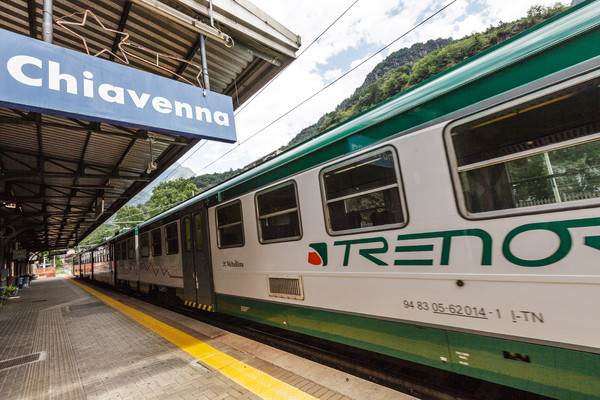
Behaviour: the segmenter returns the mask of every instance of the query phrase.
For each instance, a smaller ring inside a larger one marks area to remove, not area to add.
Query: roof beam
[[[58,165],[64,169],[71,170],[71,168],[58,163],[69,163],[77,165],[78,161],[72,158],[57,156],[42,155],[34,150],[30,150],[8,146],[3,146],[0,150],[0,154],[3,154],[9,158],[11,153],[35,157],[41,157],[43,161],[52,163]],[[83,168],[88,169],[112,171],[116,173],[127,173],[136,174],[140,172],[136,169],[121,167],[116,168],[113,166],[86,162],[88,163],[83,163]],[[13,160],[27,166],[30,170],[34,168],[16,158]],[[76,168],[72,171],[76,173]]]
[[[121,16],[117,30],[120,32],[123,32],[125,28],[127,20],[128,20],[131,9],[132,3],[131,1],[127,0],[121,13]],[[119,39],[121,35],[116,34],[111,51],[110,58],[111,61],[114,61],[115,56],[113,55],[117,52],[120,41]]]
[[[244,36],[250,38],[263,45],[271,48],[291,58],[296,58],[295,52],[297,51],[301,43],[300,37],[296,35],[272,18],[247,1],[239,0],[213,0],[213,16],[216,21],[239,32]],[[187,6],[191,9],[206,15],[210,14],[209,7],[201,4],[196,0],[177,0],[178,2]]]
[[[27,0],[28,12],[29,31],[30,37],[35,38],[37,38],[37,29],[36,6],[36,0]]]
[[[63,199],[67,196],[61,195],[45,195],[43,198],[39,196],[18,196],[8,195],[0,193],[0,201],[8,201],[20,203],[40,203],[44,200]],[[94,199],[98,198],[98,195],[86,194],[84,195],[77,195],[73,197],[76,199]],[[104,195],[101,197],[114,199],[123,198],[127,198],[126,196],[112,195]],[[51,189],[50,185],[47,189]]]
[[[198,37],[194,45],[190,50],[187,55],[185,59],[189,62],[193,59],[195,55],[199,50],[201,46],[201,42],[200,35],[198,35]],[[182,75],[189,64],[190,63],[182,62],[178,68],[176,72],[177,75]]]
[[[129,138],[133,137],[144,140],[148,138],[148,131],[142,130],[132,130],[119,127],[122,132],[107,131],[102,129],[101,124],[95,123],[82,123],[79,121],[72,119],[77,125],[66,124],[53,122],[44,122],[40,120],[33,120],[28,117],[14,117],[2,116],[0,119],[0,124],[13,125],[23,125],[27,126],[36,125],[41,125],[71,130],[87,131],[99,134],[111,136],[117,136]],[[165,136],[169,138],[167,139],[156,138],[155,140],[162,143],[186,146],[190,143],[190,138],[179,136]]]
[[[145,8],[174,22],[213,39],[221,43],[225,46],[230,47],[233,43],[232,38],[215,27],[208,25],[169,6],[156,0],[131,0],[132,2]]]
[[[79,178],[102,179],[116,180],[149,182],[151,179],[145,176],[131,176],[115,174],[88,174],[64,172],[46,172],[43,177],[52,178]],[[30,172],[19,170],[2,170],[0,173],[0,181],[13,181],[37,179],[43,178],[37,171]]]

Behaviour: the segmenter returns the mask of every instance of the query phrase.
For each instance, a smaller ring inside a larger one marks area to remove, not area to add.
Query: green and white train
[[[587,1],[371,109],[110,240],[77,259],[73,273],[195,308],[223,313],[540,394],[560,398],[600,398],[600,1]]]

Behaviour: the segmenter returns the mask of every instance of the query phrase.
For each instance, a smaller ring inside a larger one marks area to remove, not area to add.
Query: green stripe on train
[[[557,398],[600,399],[600,355],[596,354],[482,336],[371,318],[303,308],[224,295],[217,295],[218,312],[341,343],[481,379]]]

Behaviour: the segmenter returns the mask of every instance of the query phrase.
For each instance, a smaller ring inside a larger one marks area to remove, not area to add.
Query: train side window
[[[395,152],[390,148],[384,148],[351,159],[327,168],[321,172],[321,182],[325,206],[325,211],[328,230],[332,234],[349,233],[400,227],[405,225],[405,211],[401,196],[401,187],[400,178]]]
[[[127,240],[127,257],[130,261],[131,260],[135,259],[135,245],[134,240],[135,239],[131,238]]]
[[[178,235],[177,222],[174,222],[166,226],[165,231],[166,253],[167,255],[176,254],[179,252],[179,244]]]
[[[244,236],[242,216],[241,202],[238,200],[222,206],[216,209],[217,231],[217,240],[219,248],[236,247],[244,246]]]
[[[256,195],[256,205],[258,220],[259,239],[261,243],[267,243],[301,239],[302,234],[301,228],[296,186],[295,182],[289,182],[278,186],[264,190]]]
[[[126,251],[124,251],[125,243],[124,241],[116,244],[116,245],[118,252],[118,260],[125,260],[126,258]]]
[[[466,217],[479,218],[597,204],[600,192],[600,77],[588,77],[562,84],[457,122],[449,126],[446,131],[446,138],[451,154],[460,208]]]
[[[150,257],[149,256],[150,251],[149,246],[149,240],[148,233],[143,233],[145,234],[140,235],[140,256],[144,258]]]
[[[184,241],[185,239],[185,251],[189,253],[192,249],[191,225],[191,222],[189,217],[185,217],[183,221],[184,223],[184,232],[185,236]]]
[[[194,217],[195,232],[196,246],[196,251],[202,251],[203,249],[203,234],[202,219],[202,215],[197,213]]]
[[[151,231],[152,247],[152,254],[154,257],[158,257],[162,255],[162,237],[160,228],[158,228]]]

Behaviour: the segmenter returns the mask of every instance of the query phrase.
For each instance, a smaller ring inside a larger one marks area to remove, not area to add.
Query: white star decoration
[[[195,64],[181,58],[157,52],[137,44],[133,42],[129,41],[130,34],[106,27],[98,17],[90,10],[87,9],[82,12],[77,12],[60,18],[56,20],[56,24],[73,35],[81,40],[87,54],[97,57],[105,53],[111,55],[124,64],[128,65],[130,64],[128,56],[135,59],[158,68],[178,78],[191,85],[195,85],[187,79],[163,66],[159,64],[161,57],[185,63],[198,70],[196,77],[197,85],[203,87],[201,82],[202,68]],[[118,47],[123,56],[120,57],[108,48],[105,48],[95,54],[91,54],[87,43],[86,38],[69,28],[69,26],[78,26],[85,27],[88,21],[88,16],[94,19],[103,30],[116,34],[115,38],[122,35],[122,39],[118,43]],[[127,50],[126,47],[132,47],[150,53],[154,56],[152,61],[139,56]],[[81,15],[81,20],[77,21],[68,19],[74,19]]]

